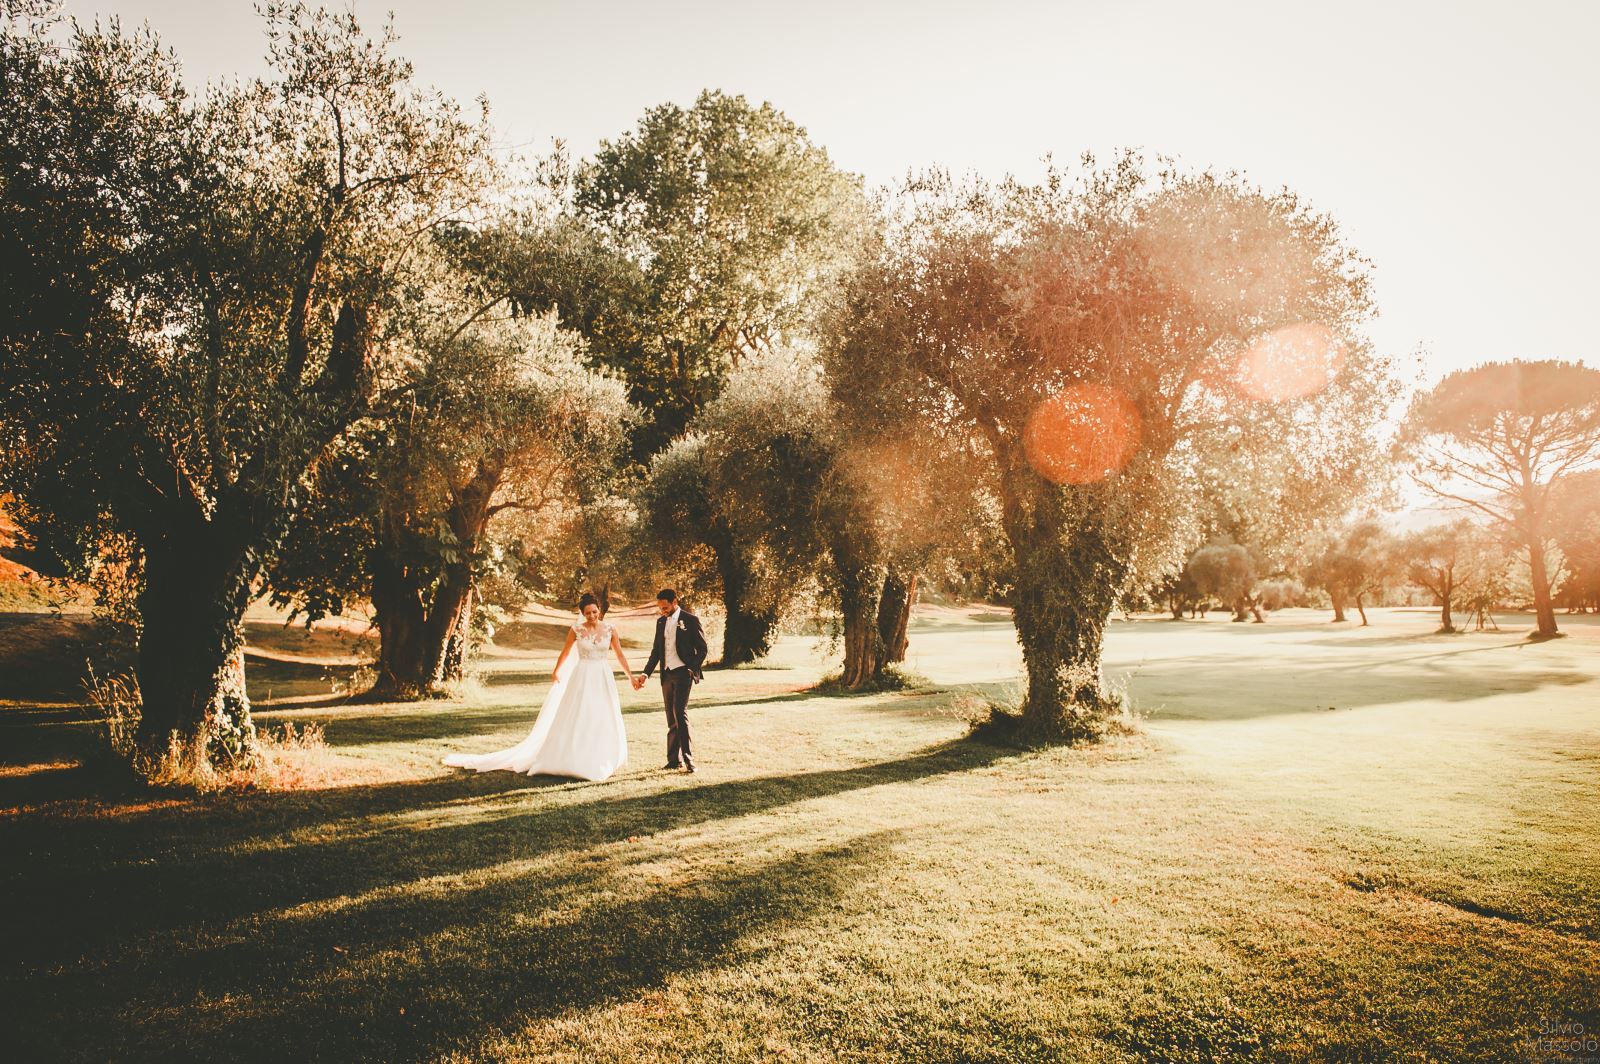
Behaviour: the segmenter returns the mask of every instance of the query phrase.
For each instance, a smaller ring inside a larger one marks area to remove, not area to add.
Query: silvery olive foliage
[[[765,655],[784,615],[814,585],[822,560],[818,537],[819,513],[832,497],[833,443],[827,417],[826,394],[814,362],[781,351],[744,364],[730,373],[724,391],[700,412],[687,435],[673,442],[653,463],[642,506],[651,541],[661,556],[702,560],[683,574],[721,598],[725,616],[723,662],[734,665]]]
[[[1089,160],[1075,176],[1053,170],[1042,184],[959,182],[937,172],[909,182],[887,206],[888,230],[876,254],[850,280],[828,369],[854,394],[877,397],[885,419],[968,437],[984,455],[984,487],[998,499],[1018,581],[1013,598],[1030,684],[1021,727],[1028,741],[1071,741],[1100,735],[1114,707],[1102,693],[1098,674],[1104,623],[1123,589],[1175,572],[1196,539],[1205,482],[1229,464],[1250,471],[1261,506],[1294,506],[1296,484],[1336,482],[1348,492],[1363,480],[1375,454],[1372,430],[1393,391],[1392,375],[1358,333],[1371,308],[1365,261],[1345,245],[1335,223],[1287,192],[1264,193],[1236,176],[1148,168],[1128,154],[1101,168]],[[1124,465],[1078,482],[1058,483],[1042,474],[1027,444],[1030,420],[1041,406],[1071,389],[1087,389],[1135,412],[1138,438]],[[1308,396],[1262,398],[1239,385],[1239,367],[1264,334],[1313,322],[1340,352],[1339,366]]]
[[[1377,520],[1369,518],[1353,522],[1329,535],[1319,551],[1313,553],[1303,570],[1308,585],[1322,589],[1328,594],[1334,613],[1333,621],[1340,622],[1346,620],[1345,608],[1355,604],[1363,626],[1367,625],[1366,605],[1376,603],[1387,589],[1395,584],[1404,573],[1404,565],[1400,560],[1400,548],[1393,535]]]
[[[274,597],[311,621],[357,603],[372,603],[381,639],[378,695],[418,698],[446,682],[445,649],[471,621],[475,598],[512,571],[526,580],[529,554],[546,551],[563,538],[581,539],[591,510],[616,505],[609,491],[633,418],[622,383],[588,367],[581,337],[559,325],[554,315],[519,317],[480,315],[481,301],[458,294],[471,288],[441,262],[431,297],[400,345],[404,355],[389,386],[319,469],[315,493],[296,521],[270,572]]]

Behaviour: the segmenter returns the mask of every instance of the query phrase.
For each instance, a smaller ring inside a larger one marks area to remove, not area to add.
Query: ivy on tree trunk
[[[841,686],[848,690],[858,690],[880,675],[884,649],[878,625],[880,600],[884,577],[883,566],[863,562],[851,554],[849,543],[835,546],[835,558],[839,573],[839,591],[843,628],[844,658]]]
[[[1127,573],[1126,562],[1119,556],[1113,530],[1097,506],[1096,493],[1104,488],[1056,488],[1026,468],[1012,471],[1004,483],[1004,526],[1016,560],[1015,620],[1028,677],[1028,690],[1021,721],[1021,739],[1036,744],[1069,743],[1095,739],[1105,734],[1118,706],[1102,692],[1099,671],[1105,626]]]
[[[471,646],[471,629],[476,598],[475,586],[469,586],[466,600],[455,627],[448,640],[441,672],[444,683],[458,683],[465,678],[466,659]]]
[[[770,651],[778,620],[777,607],[756,604],[757,589],[755,575],[744,551],[729,541],[721,541],[713,545],[721,578],[723,603],[726,618],[721,663],[725,668],[750,663],[766,656]]]
[[[372,570],[372,602],[380,637],[378,676],[367,696],[373,700],[410,701],[441,695],[447,682],[461,677],[474,588],[472,559],[479,548],[491,512],[490,501],[499,482],[497,473],[480,468],[479,474],[455,493],[447,517],[454,539],[452,559],[438,573],[430,566],[411,566],[404,562],[403,515],[391,514],[383,526],[393,534],[383,550],[375,552]]]
[[[181,743],[203,738],[211,763],[241,765],[251,758],[254,733],[244,681],[242,621],[255,571],[253,552],[207,542],[222,537],[214,530],[192,530],[189,536],[170,535],[160,546],[146,550],[143,587],[139,599],[142,622],[136,666],[143,708],[136,741],[145,755],[162,755],[175,735]]]

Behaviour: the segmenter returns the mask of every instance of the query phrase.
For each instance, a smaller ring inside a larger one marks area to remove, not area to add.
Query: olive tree
[[[673,584],[692,595],[713,594],[719,598],[724,611],[722,665],[735,666],[756,660],[768,654],[783,612],[782,573],[760,544],[748,541],[730,519],[727,509],[713,492],[718,469],[705,437],[692,431],[674,441],[652,460],[647,478],[641,487],[639,508],[643,545]]]
[[[1329,538],[1321,551],[1314,555],[1305,568],[1304,575],[1308,584],[1322,588],[1329,596],[1334,614],[1332,622],[1339,623],[1346,621],[1345,606],[1352,603],[1356,606],[1363,626],[1370,624],[1364,609],[1368,599],[1380,596],[1396,576],[1396,546],[1392,536],[1375,519],[1355,522]]]
[[[1469,523],[1464,520],[1412,531],[1397,538],[1395,545],[1397,566],[1409,581],[1432,594],[1440,604],[1440,633],[1456,632],[1452,614],[1464,544],[1471,534]]]
[[[835,291],[817,323],[816,338],[822,351],[827,396],[817,398],[816,421],[827,426],[832,452],[832,503],[818,512],[823,528],[832,529],[829,570],[838,589],[845,649],[841,686],[852,689],[882,678],[888,666],[907,659],[909,619],[924,575],[954,576],[956,585],[985,584],[1008,563],[997,532],[998,506],[983,477],[983,461],[970,436],[941,421],[904,416],[916,406],[900,389],[910,382],[877,378],[873,387],[861,387],[859,359],[895,361],[902,356],[897,349],[872,347],[859,328],[860,291],[846,284]]]
[[[593,499],[625,444],[630,415],[621,384],[583,366],[580,339],[548,317],[503,321],[481,318],[461,326],[448,317],[420,320],[410,344],[415,356],[407,371],[331,464],[272,570],[274,594],[313,620],[351,600],[370,601],[380,641],[376,683],[369,697],[405,701],[435,694],[460,672],[478,585],[504,554],[490,527],[509,511],[529,514],[550,528],[565,522]]]
[[[851,691],[882,679],[887,666],[905,657],[909,608],[920,568],[932,561],[939,538],[957,536],[967,518],[959,493],[942,488],[957,467],[936,462],[927,437],[861,432],[853,411],[837,400],[815,358],[779,351],[741,365],[730,374],[724,390],[692,423],[690,438],[670,448],[656,468],[657,493],[671,491],[678,503],[651,508],[673,527],[661,529],[665,543],[687,534],[693,543],[715,548],[728,622],[723,660],[733,662],[767,651],[784,607],[812,587],[837,618],[844,659],[839,685]],[[730,573],[726,558],[744,559],[744,566]],[[692,468],[692,479],[678,479]]]
[[[130,536],[142,560],[138,678],[144,704],[139,743],[149,752],[208,733],[214,752],[244,753],[251,731],[242,681],[241,618],[266,557],[301,499],[308,469],[363,411],[374,379],[392,353],[391,324],[414,286],[417,237],[443,219],[475,212],[494,178],[486,119],[470,118],[438,93],[416,87],[389,34],[369,38],[353,17],[270,3],[264,11],[274,76],[185,91],[176,62],[150,30],[124,31],[116,20],[59,34],[9,19],[0,42],[0,255],[9,265],[0,314],[0,484],[26,504],[27,535],[71,566],[84,567],[104,535]]]
[[[1207,544],[1191,554],[1183,570],[1199,595],[1226,603],[1233,613],[1233,620],[1237,622],[1247,621],[1252,615],[1258,623],[1264,620],[1253,591],[1259,579],[1258,564],[1247,547],[1237,543],[1220,541]]]
[[[837,589],[845,654],[841,685],[850,690],[882,680],[889,666],[907,659],[910,617],[924,576],[976,561],[978,565],[1004,563],[1004,559],[972,557],[979,551],[993,552],[997,519],[992,497],[983,494],[974,455],[940,433],[902,425],[886,425],[860,408],[853,397],[835,387],[828,413],[834,429],[833,502],[819,517],[829,537],[831,569],[826,570]]]
[[[1336,225],[1288,193],[1265,194],[1230,176],[1146,172],[1135,157],[1125,157],[1109,168],[1088,167],[1076,181],[1054,173],[1043,185],[957,183],[936,174],[903,190],[882,250],[853,276],[845,300],[850,323],[830,354],[830,367],[854,389],[883,396],[886,416],[964,433],[982,453],[1016,568],[1015,617],[1029,678],[1021,735],[1033,742],[1076,741],[1102,734],[1115,707],[1101,693],[1099,669],[1105,621],[1132,579],[1146,583],[1175,568],[1191,538],[1203,469],[1238,451],[1321,478],[1355,478],[1370,457],[1369,431],[1381,415],[1390,376],[1353,330],[1370,310],[1364,264],[1341,240]],[[1334,420],[1346,426],[1338,435],[1320,429]]]
[[[646,526],[664,561],[709,551],[715,573],[705,573],[721,595],[725,618],[722,664],[737,665],[762,657],[769,651],[787,601],[816,576],[816,563],[825,549],[820,537],[817,511],[835,501],[837,494],[823,482],[831,475],[832,453],[825,416],[824,397],[813,372],[779,354],[733,372],[724,393],[707,405],[690,430],[654,461],[643,507]]]

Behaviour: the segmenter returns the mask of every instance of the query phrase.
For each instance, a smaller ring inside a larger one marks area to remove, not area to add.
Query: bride
[[[633,677],[614,627],[602,621],[599,603],[593,595],[585,594],[578,603],[583,620],[571,627],[553,670],[554,683],[528,736],[517,745],[501,751],[477,755],[451,754],[444,759],[447,765],[483,771],[506,770],[532,775],[547,774],[595,781],[605,779],[626,763],[627,739],[620,708],[620,701],[607,652],[612,651],[631,682]],[[564,677],[561,669],[576,644],[578,661]]]

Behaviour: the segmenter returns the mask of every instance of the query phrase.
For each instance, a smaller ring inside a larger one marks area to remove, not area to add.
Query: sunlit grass
[[[1374,629],[1327,625],[1321,615],[1276,615],[1268,626],[1146,620],[1114,627],[1107,670],[1148,713],[1143,733],[1093,749],[1024,753],[968,740],[953,700],[1013,690],[1020,661],[1009,627],[946,610],[913,629],[909,669],[937,687],[836,698],[806,690],[831,669],[811,639],[784,640],[772,668],[710,672],[691,705],[700,773],[666,773],[658,692],[623,693],[630,765],[605,784],[455,773],[438,766],[447,751],[492,749],[520,737],[543,693],[553,653],[537,633],[518,634],[529,649],[492,656],[469,700],[402,707],[329,704],[303,691],[257,710],[261,724],[323,722],[334,766],[323,788],[186,801],[86,801],[69,765],[75,724],[21,702],[0,709],[30,761],[0,773],[0,804],[30,806],[4,817],[4,1013],[22,1059],[877,1059],[1541,1059],[1533,1040],[1545,1021],[1600,1025],[1600,774],[1600,628],[1573,623],[1574,638],[1530,648],[1518,632],[1430,638],[1427,616],[1382,612]],[[255,685],[310,684],[295,662],[251,662]]]

